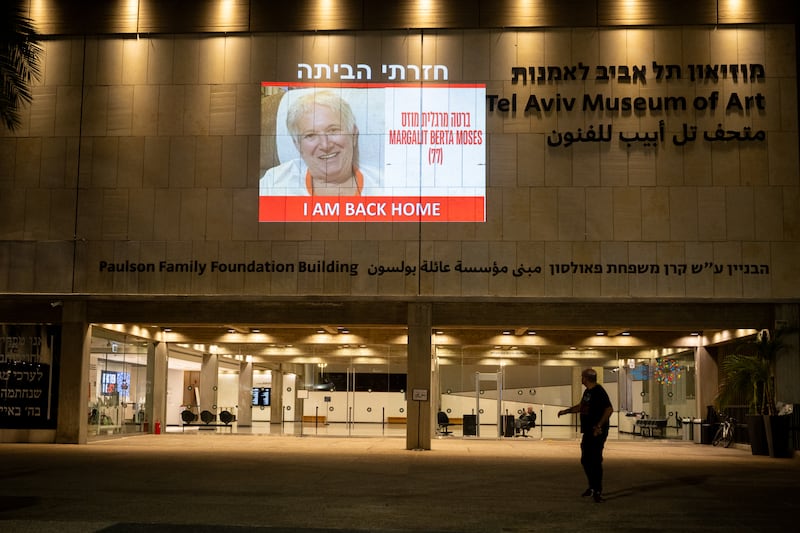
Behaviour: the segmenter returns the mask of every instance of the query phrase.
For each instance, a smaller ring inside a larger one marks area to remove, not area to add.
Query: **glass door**
[[[88,426],[88,437],[93,438],[125,434],[148,432],[149,428],[145,415],[146,409],[147,354],[148,346],[147,341],[130,336],[93,327],[88,379],[90,391],[87,408]]]
[[[402,348],[373,345],[366,347],[341,347],[341,354],[326,356],[318,362],[306,365],[305,388],[299,392],[303,400],[302,431],[304,435],[371,436],[405,436],[406,422],[406,376],[405,353]]]
[[[514,428],[513,413],[506,412],[503,396],[507,359],[482,347],[476,347],[441,344],[437,343],[438,333],[434,338],[435,367],[438,378],[438,392],[437,419],[442,416],[438,412],[445,413],[450,424],[447,430],[452,431],[452,435],[470,438],[496,438],[505,436],[510,429],[512,437]],[[450,436],[444,432],[437,429],[438,436]]]

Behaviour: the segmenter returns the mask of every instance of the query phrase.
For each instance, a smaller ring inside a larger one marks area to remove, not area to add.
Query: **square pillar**
[[[146,403],[145,418],[148,423],[147,431],[151,433],[155,432],[155,423],[159,421],[163,433],[167,421],[166,404],[168,373],[168,357],[167,344],[163,342],[148,342],[146,377],[147,375]]]
[[[279,364],[278,368],[271,370],[271,381],[272,395],[270,409],[270,424],[280,424],[283,420],[283,375],[281,366]]]
[[[775,333],[780,329],[784,330],[780,337],[785,348],[777,354],[775,375],[776,399],[781,402],[793,404],[800,403],[800,361],[800,337],[798,333],[800,329],[800,305],[794,304],[782,304],[776,305],[775,314]]]
[[[431,446],[433,411],[432,384],[432,344],[431,340],[432,326],[432,305],[427,303],[411,303],[408,308],[407,384],[406,397],[407,427],[407,450],[418,449],[429,450]],[[425,393],[425,400],[415,399],[415,393]]]
[[[199,400],[199,415],[204,411],[208,411],[217,416],[217,395],[218,383],[219,361],[217,354],[203,353],[200,375],[199,391],[200,395]]]
[[[73,444],[85,444],[87,440],[88,423],[89,367],[91,340],[91,328],[86,319],[86,302],[64,301],[63,306],[61,348],[59,370],[58,415],[55,439],[56,443]]]
[[[237,422],[238,426],[252,426],[252,398],[253,376],[253,365],[252,361],[249,361],[240,363],[238,394],[238,399]]]
[[[712,355],[707,350],[704,346],[698,346],[695,352],[696,384],[696,412],[699,418],[705,418],[707,410],[707,406],[714,405],[719,387],[719,376],[718,363]]]

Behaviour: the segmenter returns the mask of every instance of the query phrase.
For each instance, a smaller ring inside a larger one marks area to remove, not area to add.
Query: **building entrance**
[[[348,325],[286,325],[243,323],[226,324],[198,323],[167,326],[136,323],[91,325],[91,354],[86,373],[90,393],[84,406],[87,436],[95,438],[153,431],[156,421],[164,431],[204,431],[285,434],[309,436],[407,436],[410,424],[423,424],[433,438],[575,438],[578,432],[577,419],[556,416],[558,411],[578,402],[582,393],[580,370],[595,367],[613,402],[612,435],[639,435],[638,419],[657,419],[661,437],[680,438],[682,424],[703,414],[714,395],[699,399],[698,362],[713,361],[705,377],[712,392],[716,387],[716,371],[710,346],[734,342],[756,330],[717,330],[713,336],[682,329],[617,329],[501,327],[487,325],[433,326],[430,330],[430,375],[413,389],[428,397],[429,420],[410,410],[423,407],[410,398],[408,328],[404,325],[366,326],[354,321]],[[523,429],[518,419],[523,412],[536,414],[535,425]],[[449,426],[437,434],[437,412],[447,414]]]

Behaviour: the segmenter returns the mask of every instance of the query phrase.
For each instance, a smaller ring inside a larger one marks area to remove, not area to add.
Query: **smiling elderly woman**
[[[358,148],[358,128],[350,105],[333,90],[313,90],[303,94],[292,101],[287,112],[286,126],[300,157],[269,169],[260,180],[260,195],[295,196],[299,195],[324,196],[357,196],[379,193],[379,179],[377,170],[359,165]]]

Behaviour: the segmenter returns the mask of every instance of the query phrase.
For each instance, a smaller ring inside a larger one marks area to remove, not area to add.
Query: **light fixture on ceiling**
[[[534,330],[528,330],[527,333],[527,335],[536,335],[536,331]]]

